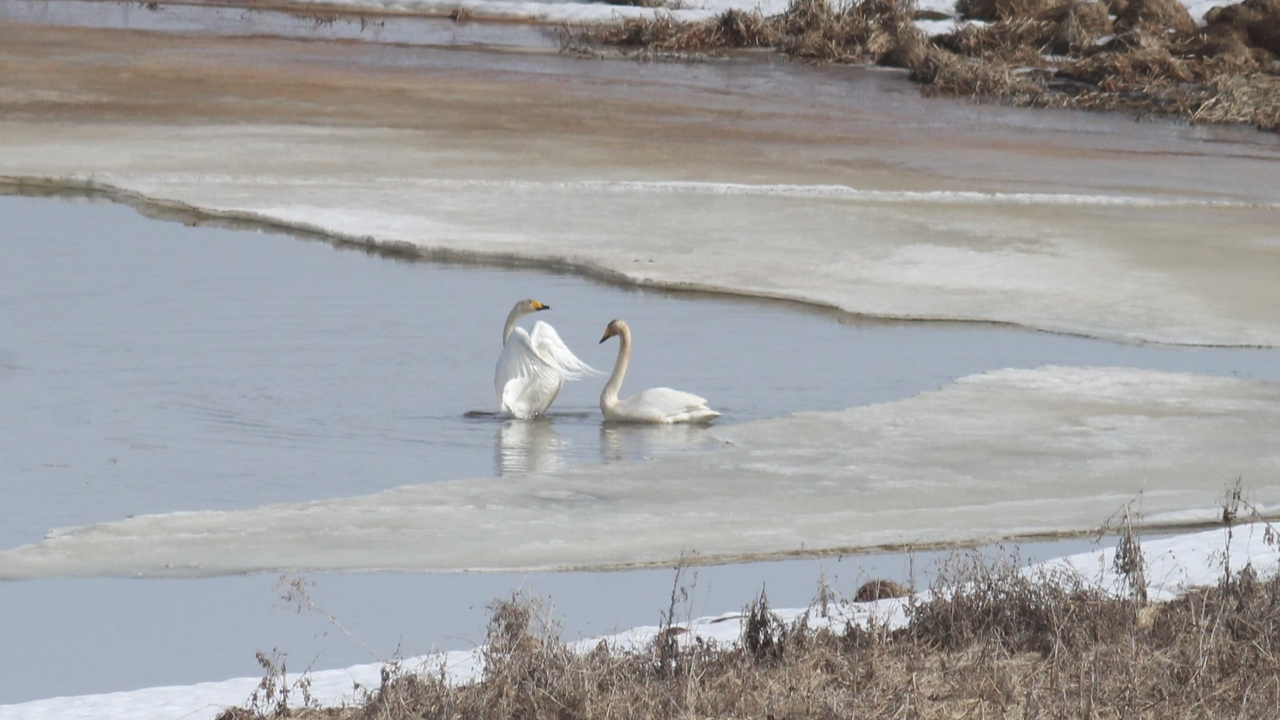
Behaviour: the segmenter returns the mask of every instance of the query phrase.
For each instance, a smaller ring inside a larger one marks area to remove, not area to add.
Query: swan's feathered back
[[[629,327],[623,320],[615,319],[607,326],[600,343],[614,336],[620,336],[619,351],[613,372],[603,390],[600,399],[601,411],[607,420],[622,422],[655,423],[706,423],[722,415],[707,406],[704,398],[685,392],[663,387],[650,389],[628,398],[619,400],[618,396],[630,359],[632,339]]]
[[[708,422],[720,416],[720,412],[708,408],[706,399],[693,394],[664,387],[659,387],[646,390],[634,396],[621,400],[614,411],[615,419],[623,421],[661,423],[693,423]]]

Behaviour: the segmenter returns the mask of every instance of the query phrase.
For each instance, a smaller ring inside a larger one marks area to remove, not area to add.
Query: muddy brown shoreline
[[[920,18],[912,3],[899,0],[862,0],[846,3],[823,0],[794,0],[786,11],[774,16],[731,10],[704,22],[683,23],[661,16],[579,31],[570,46],[585,53],[599,47],[615,47],[635,55],[688,57],[720,54],[732,48],[769,48],[789,58],[813,64],[866,63],[906,69],[925,92],[1031,107],[1116,111],[1202,123],[1251,125],[1263,131],[1280,132],[1280,0],[1250,0],[1208,11],[1202,27],[1177,0],[958,0],[956,30],[928,37],[914,23]]]

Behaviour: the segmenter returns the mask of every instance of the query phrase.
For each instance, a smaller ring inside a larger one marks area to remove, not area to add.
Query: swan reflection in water
[[[690,451],[706,450],[721,444],[710,436],[705,426],[684,424],[660,425],[642,425],[606,422],[600,426],[600,460],[604,463],[647,460],[656,457]]]
[[[501,419],[496,429],[494,455],[496,473],[500,476],[536,472],[557,472],[574,464],[640,461],[690,451],[700,451],[720,446],[720,442],[710,436],[706,427],[698,425],[642,425],[623,423],[599,422],[599,412],[556,412],[547,417],[531,420]]]
[[[545,417],[534,420],[506,420],[498,426],[495,448],[495,460],[496,470],[499,475],[536,472],[547,472],[559,470],[568,464],[566,456],[569,444],[556,429],[554,420]]]

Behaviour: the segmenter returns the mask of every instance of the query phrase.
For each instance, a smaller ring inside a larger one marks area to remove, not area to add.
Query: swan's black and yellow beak
[[[532,305],[535,311],[549,310],[552,307],[537,301],[533,301]]]
[[[615,333],[611,328],[607,328],[603,336],[598,344],[601,344],[607,340],[615,335]]]

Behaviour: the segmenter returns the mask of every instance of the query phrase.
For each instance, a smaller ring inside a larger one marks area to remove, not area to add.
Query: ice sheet
[[[994,321],[1123,340],[1189,344],[1280,346],[1280,190],[1272,180],[1280,149],[1265,137],[1134,123],[1108,116],[969,107],[950,101],[923,101],[903,78],[880,71],[755,64],[660,66],[365,45],[288,42],[130,36],[129,49],[141,43],[158,61],[142,68],[106,47],[93,67],[69,62],[51,41],[13,51],[23,57],[6,90],[42,119],[28,122],[13,114],[0,127],[0,177],[44,178],[51,184],[90,184],[224,215],[322,231],[359,243],[409,245],[431,252],[533,260],[585,268],[621,281],[790,298],[883,317]],[[103,76],[139,84],[115,92]],[[36,32],[24,27],[13,44]]]
[[[362,243],[400,245],[493,257],[522,258],[591,268],[631,282],[798,299],[867,315],[917,319],[985,320],[1128,341],[1241,346],[1280,346],[1280,288],[1272,281],[1280,258],[1280,204],[1242,197],[1080,192],[933,189],[895,190],[847,185],[645,180],[640,173],[570,171],[567,179],[422,177],[421,169],[450,173],[455,161],[444,147],[401,149],[420,163],[406,175],[317,175],[309,168],[282,175],[260,161],[310,145],[322,156],[340,144],[364,148],[371,156],[390,149],[385,139],[337,130],[326,138],[292,131],[242,128],[239,133],[184,131],[186,149],[172,148],[191,168],[183,173],[165,172],[168,161],[151,163],[150,172],[120,172],[139,157],[164,156],[174,137],[122,138],[112,145],[63,137],[55,146],[41,142],[8,147],[0,173],[86,181],[226,215],[313,230]],[[244,174],[216,172],[233,164]],[[46,142],[63,133],[44,133]]]
[[[1280,386],[1271,383],[1127,369],[1047,367],[977,375],[906,400],[830,413],[813,413],[710,429],[725,449],[620,466],[580,466],[548,474],[406,486],[374,495],[231,511],[150,515],[53,532],[43,541],[0,553],[0,579],[98,575],[183,577],[276,570],[403,571],[519,570],[628,566],[672,562],[691,552],[711,560],[924,543],[968,542],[1051,533],[1088,532],[1128,502],[1149,523],[1183,524],[1217,518],[1224,489],[1240,478],[1260,508],[1280,507]]]

